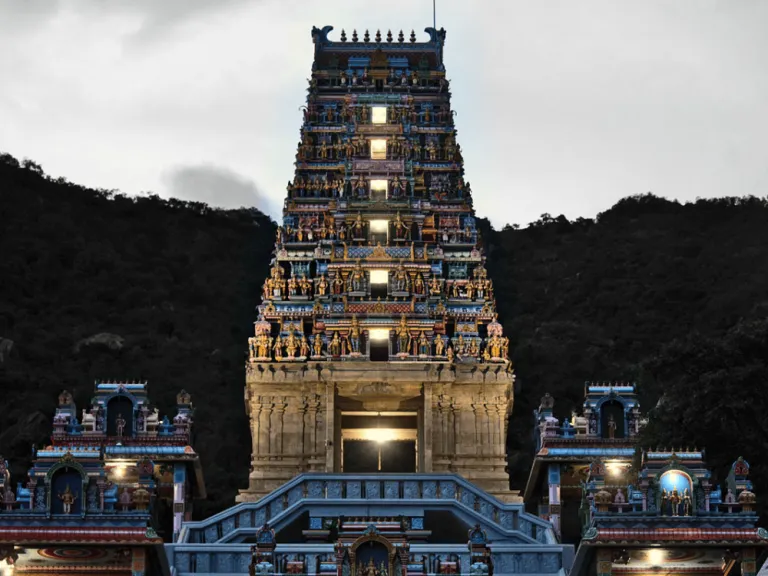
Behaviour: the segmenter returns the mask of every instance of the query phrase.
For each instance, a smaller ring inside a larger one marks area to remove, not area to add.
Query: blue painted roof
[[[121,387],[127,390],[146,390],[146,383],[142,384],[113,383],[112,383],[101,383],[97,385],[97,390],[115,390],[120,387]]]
[[[634,455],[634,448],[548,448],[546,456],[593,456],[597,457],[604,456],[612,457],[623,456],[630,457]]]
[[[673,455],[682,460],[685,459],[695,459],[693,460],[703,459],[703,455],[701,451],[691,452],[683,452],[681,453],[668,451],[670,452],[650,452],[646,453],[646,459],[651,460],[669,460]]]
[[[71,453],[73,457],[80,459],[81,458],[100,458],[100,450],[88,450],[66,449],[61,450],[57,449],[53,450],[40,450],[36,453],[38,458],[60,458],[69,453]]]
[[[588,386],[588,392],[591,393],[595,392],[604,393],[609,393],[613,391],[617,393],[634,393],[634,386]]]
[[[110,455],[127,454],[135,455],[138,454],[144,455],[163,454],[171,455],[176,454],[186,454],[186,447],[174,446],[159,446],[155,447],[151,446],[109,446],[105,448],[105,452]]]

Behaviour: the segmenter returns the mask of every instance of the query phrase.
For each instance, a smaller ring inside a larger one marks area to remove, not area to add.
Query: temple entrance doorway
[[[417,444],[417,414],[413,412],[343,412],[341,425],[342,449],[342,471],[346,473],[399,473],[416,472],[418,459]]]

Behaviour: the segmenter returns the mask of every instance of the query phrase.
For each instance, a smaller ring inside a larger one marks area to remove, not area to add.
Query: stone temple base
[[[506,424],[513,405],[513,375],[506,364],[479,365],[403,362],[385,362],[323,363],[311,361],[305,364],[248,363],[246,401],[253,439],[252,464],[248,488],[240,492],[237,502],[256,501],[303,472],[344,472],[341,433],[342,414],[352,413],[364,419],[369,413],[372,424],[380,414],[406,413],[416,415],[416,472],[447,472],[459,474],[481,489],[506,501],[516,501],[517,495],[508,488],[508,475],[505,471]]]

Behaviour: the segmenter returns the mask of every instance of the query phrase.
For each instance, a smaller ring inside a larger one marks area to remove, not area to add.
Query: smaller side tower
[[[641,417],[635,384],[586,382],[582,415],[573,412],[570,419],[566,418],[562,422],[554,416],[554,398],[547,393],[542,397],[539,409],[534,412],[535,421],[534,434],[536,445],[536,453],[524,493],[524,499],[529,508],[543,518],[551,521],[556,531],[565,542],[576,543],[581,537],[577,511],[581,500],[581,483],[586,480],[590,464],[596,457],[603,459],[611,481],[620,481],[630,470],[635,452],[635,440],[646,421]]]
[[[190,444],[193,409],[190,395],[183,390],[177,396],[177,412],[171,421],[149,405],[146,382],[96,381],[89,408],[79,412],[71,393],[64,391],[59,395],[50,445],[36,451],[26,486],[19,483],[14,491],[5,461],[0,456],[0,559],[21,573],[42,568],[48,573],[101,574],[103,566],[110,566],[110,573],[136,576],[168,573],[167,560],[162,551],[163,533],[167,540],[176,540],[183,520],[191,519],[192,498],[206,496],[199,459]]]

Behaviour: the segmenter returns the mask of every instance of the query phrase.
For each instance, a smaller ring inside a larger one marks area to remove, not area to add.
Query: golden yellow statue
[[[295,357],[299,342],[298,338],[295,335],[295,331],[292,325],[289,329],[289,333],[285,340],[286,351],[288,359],[294,359]]]
[[[288,290],[289,296],[293,296],[297,295],[298,289],[298,282],[296,278],[297,277],[291,276],[288,281]]]
[[[338,332],[334,332],[333,338],[332,339],[328,346],[329,355],[336,356],[340,355],[341,349],[341,343]]]
[[[303,274],[301,280],[299,281],[299,285],[301,292],[302,296],[311,296],[311,290],[312,284],[307,278],[305,274]]]
[[[270,358],[270,348],[272,344],[273,338],[265,334],[261,334],[258,339],[257,348],[259,358]]]
[[[328,283],[324,275],[322,273],[320,277],[317,281],[316,294],[319,296],[325,296],[327,292],[328,288]]]
[[[281,360],[283,355],[283,344],[281,336],[280,337],[279,333],[275,340],[273,348],[274,352],[274,358],[277,360]]]
[[[318,357],[322,356],[322,352],[323,344],[322,337],[319,333],[314,336],[313,346],[314,356]]]
[[[398,354],[409,354],[410,342],[411,338],[407,324],[405,314],[402,314],[399,325],[396,330],[396,333],[398,341]]]
[[[443,339],[441,335],[437,334],[435,338],[435,356],[444,356],[445,347]]]

